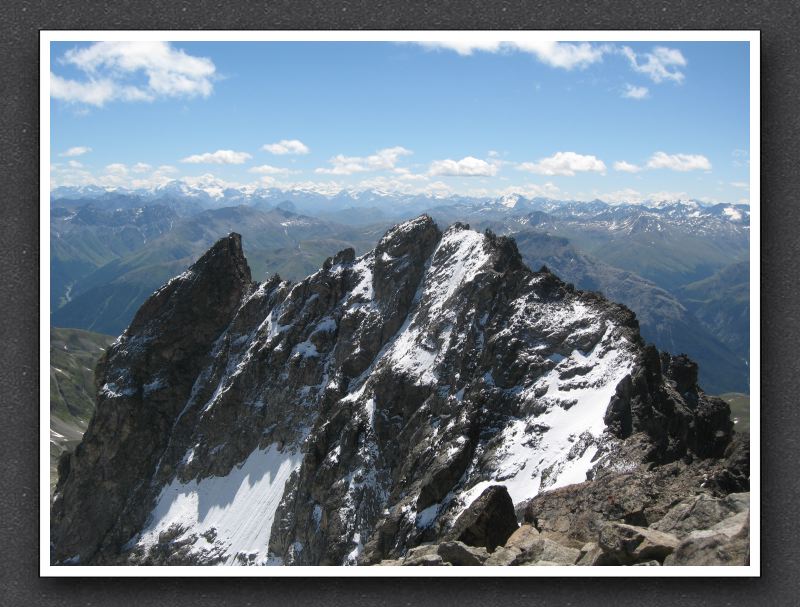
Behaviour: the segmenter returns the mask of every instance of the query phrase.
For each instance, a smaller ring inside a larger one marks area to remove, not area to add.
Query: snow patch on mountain
[[[536,412],[514,421],[504,429],[497,447],[491,475],[464,492],[461,497],[462,509],[466,508],[491,484],[505,484],[515,505],[535,496],[542,491],[585,481],[587,472],[592,468],[605,427],[604,415],[618,383],[633,370],[634,360],[626,339],[617,337],[615,327],[609,324],[602,339],[587,354],[576,349],[567,357],[561,359],[551,371],[520,393],[520,402],[534,407]]]
[[[451,301],[456,293],[477,276],[489,260],[484,236],[471,230],[455,228],[446,232],[433,255],[433,262],[426,276],[419,304],[415,313],[401,330],[388,354],[388,359],[395,369],[415,377],[422,383],[435,383],[437,379],[433,370],[438,359],[451,348],[452,324],[455,320],[454,307]],[[436,336],[431,334],[430,326],[437,326],[441,329]]]
[[[241,465],[233,468],[227,476],[205,478],[184,483],[176,478],[163,488],[150,515],[149,522],[134,545],[147,549],[157,544],[163,535],[179,537],[190,534],[197,534],[197,541],[192,545],[191,554],[210,553],[221,559],[219,565],[252,564],[258,565],[281,564],[269,558],[267,551],[273,520],[287,481],[293,472],[299,468],[303,456],[299,453],[282,453],[272,444],[268,449],[254,451]]]

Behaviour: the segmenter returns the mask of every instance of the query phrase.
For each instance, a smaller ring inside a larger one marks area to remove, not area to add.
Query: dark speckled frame
[[[796,463],[800,409],[790,397],[800,392],[796,370],[798,270],[795,262],[800,241],[795,235],[800,210],[792,195],[799,191],[798,174],[800,47],[795,38],[800,10],[796,2],[618,1],[561,2],[399,1],[176,1],[117,0],[84,4],[55,1],[20,1],[0,6],[0,72],[0,182],[2,189],[0,232],[3,313],[0,317],[0,410],[3,465],[0,469],[0,602],[4,605],[117,605],[197,607],[226,604],[334,605],[483,605],[488,602],[511,606],[623,604],[632,605],[795,605],[800,591],[796,545],[799,495]],[[762,577],[757,579],[549,579],[541,578],[411,579],[393,578],[295,579],[289,578],[239,579],[48,579],[39,577],[39,357],[39,238],[49,232],[38,224],[39,81],[39,29],[580,29],[759,29],[762,33],[762,313],[761,333],[763,418],[762,479]]]

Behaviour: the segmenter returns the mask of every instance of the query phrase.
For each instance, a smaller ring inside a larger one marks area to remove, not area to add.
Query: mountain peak
[[[423,215],[389,229],[373,250],[357,258],[351,248],[328,260],[320,271],[293,285],[274,279],[253,289],[239,234],[233,233],[217,242],[186,272],[155,292],[99,365],[98,411],[57,487],[53,511],[54,560],[80,559],[81,563],[194,564],[357,564],[397,557],[416,545],[445,537],[462,514],[492,486],[503,484],[515,507],[544,491],[578,482],[603,469],[721,455],[732,433],[726,404],[701,393],[690,360],[664,361],[664,372],[657,351],[643,347],[630,312],[596,294],[578,291],[548,273],[534,273],[522,263],[514,241],[458,223],[441,232],[430,216]]]

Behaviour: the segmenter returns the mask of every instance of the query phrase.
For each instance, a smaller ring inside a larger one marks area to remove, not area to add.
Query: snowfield
[[[462,509],[466,508],[489,486],[495,484],[505,485],[515,505],[536,496],[539,492],[585,481],[587,472],[591,469],[605,425],[603,418],[617,385],[633,368],[632,357],[625,346],[627,340],[615,340],[613,325],[609,325],[601,341],[588,354],[575,349],[569,357],[562,358],[553,369],[520,394],[522,401],[533,401],[535,393],[547,392],[536,400],[547,405],[547,412],[514,421],[503,430],[500,446],[496,450],[495,468],[491,478],[481,481],[461,495]],[[560,372],[576,367],[589,370],[583,374],[566,380],[560,380]]]
[[[194,555],[208,550],[223,557],[220,563],[226,565],[243,564],[266,565],[281,563],[269,558],[267,552],[273,520],[287,481],[293,472],[299,468],[302,458],[300,453],[281,453],[272,445],[264,450],[256,450],[239,466],[232,469],[229,475],[222,477],[212,477],[182,483],[176,478],[161,491],[156,504],[140,537],[134,544],[147,549],[157,544],[161,533],[179,526],[199,536],[191,551]]]

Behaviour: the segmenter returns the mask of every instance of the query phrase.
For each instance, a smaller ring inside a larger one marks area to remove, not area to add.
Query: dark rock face
[[[276,277],[253,285],[237,234],[220,241],[189,270],[153,295],[100,363],[98,409],[81,445],[63,467],[52,511],[53,562],[143,564],[373,564],[390,561],[454,565],[494,561],[572,564],[587,556],[582,544],[597,541],[601,525],[609,520],[642,527],[662,517],[677,498],[684,499],[702,476],[717,496],[736,490],[750,477],[739,449],[734,449],[728,406],[698,389],[691,361],[664,356],[642,344],[634,314],[596,294],[577,291],[548,271],[533,272],[523,265],[513,240],[454,225],[443,234],[428,216],[391,228],[371,252],[357,259],[349,249],[327,260],[320,271],[293,285]],[[504,546],[517,527],[514,508],[543,535]]]
[[[490,553],[498,546],[504,545],[510,536],[517,530],[518,526],[514,509],[514,505],[505,487],[501,486],[490,486],[461,514],[448,534],[450,538],[464,543],[470,546],[485,547]]]
[[[243,255],[239,234],[232,234],[220,241],[183,274],[172,280],[150,298],[136,315],[130,327],[106,352],[97,367],[98,393],[97,410],[81,442],[65,467],[69,474],[59,479],[52,511],[52,532],[57,554],[86,561],[110,548],[114,552],[142,524],[148,513],[149,482],[163,458],[175,424],[190,393],[197,369],[251,287],[250,271]]]

